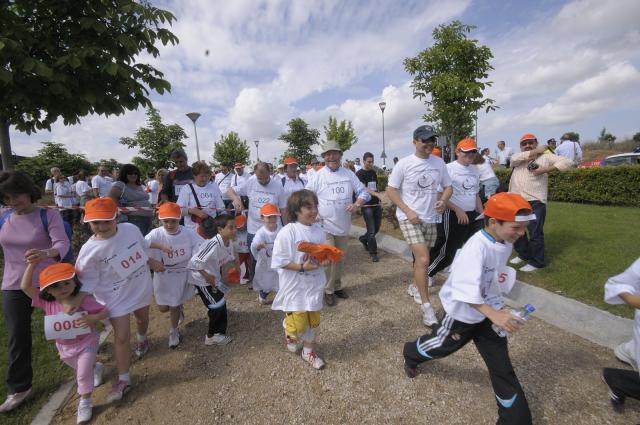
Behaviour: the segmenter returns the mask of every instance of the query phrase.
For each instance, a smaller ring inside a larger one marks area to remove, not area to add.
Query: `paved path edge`
[[[31,425],[49,425],[56,414],[65,401],[71,396],[71,392],[76,384],[75,379],[72,379],[62,384],[50,397],[48,401],[43,406],[31,422]],[[99,346],[101,346],[109,335],[113,327],[109,326],[100,333]]]
[[[633,331],[633,320],[620,317],[594,307],[518,280],[507,298],[508,303],[512,305],[522,305],[529,303],[536,307],[535,316],[553,325],[600,345],[611,348],[625,341],[631,339]],[[412,262],[411,250],[406,242],[385,234],[378,234],[376,238],[379,248],[385,251],[399,256],[408,262]],[[351,237],[357,237],[365,233],[365,229],[359,226],[352,225],[350,232]]]

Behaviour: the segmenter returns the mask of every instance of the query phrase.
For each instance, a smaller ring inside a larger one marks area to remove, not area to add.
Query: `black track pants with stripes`
[[[227,315],[226,300],[223,293],[210,286],[196,286],[197,291],[204,304],[208,309],[209,324],[208,329],[208,337],[211,337],[215,334],[226,334],[227,326]]]
[[[432,277],[452,263],[456,253],[473,234],[482,228],[483,220],[476,220],[479,214],[475,211],[471,211],[466,213],[470,223],[465,225],[458,223],[457,217],[454,211],[447,209],[443,214],[442,222],[437,224],[437,238],[435,244],[430,250],[430,263],[428,267],[428,275]]]
[[[532,423],[531,415],[525,395],[514,371],[508,353],[507,338],[499,337],[491,327],[491,322],[488,318],[478,324],[467,324],[453,319],[449,315],[445,315],[441,323],[432,327],[432,333],[423,335],[415,341],[405,343],[403,353],[405,362],[409,367],[414,368],[419,364],[426,361],[445,357],[455,352],[472,340],[475,344],[488,369],[496,399],[499,415],[497,424],[527,425]]]

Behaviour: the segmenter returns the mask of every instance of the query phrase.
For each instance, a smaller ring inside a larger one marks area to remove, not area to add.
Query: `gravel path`
[[[386,424],[492,424],[496,421],[497,407],[484,364],[472,343],[448,358],[421,365],[419,376],[412,380],[405,377],[402,368],[401,344],[426,331],[421,324],[418,307],[404,292],[411,278],[409,264],[389,254],[382,254],[380,263],[372,264],[357,241],[351,241],[344,282],[351,297],[323,311],[318,353],[328,362],[325,370],[316,372],[284,348],[280,313],[257,304],[254,293],[236,286],[228,298],[230,333],[235,340],[226,347],[205,347],[203,341],[207,321],[206,312],[199,299],[194,298],[186,306],[186,319],[183,331],[184,341],[175,351],[167,348],[168,318],[153,310],[150,331],[152,346],[148,355],[132,365],[133,389],[121,403],[104,405],[107,391],[115,379],[109,339],[99,356],[107,365],[106,384],[96,390],[94,397],[94,424],[188,423],[193,424],[226,423],[257,424],[261,423]],[[616,414],[609,408],[605,387],[600,380],[601,367],[622,367],[611,351],[534,319],[510,341],[511,358],[528,398],[536,424],[633,424],[640,416],[640,404],[630,399],[623,414]],[[72,396],[52,423],[74,424],[78,396]]]

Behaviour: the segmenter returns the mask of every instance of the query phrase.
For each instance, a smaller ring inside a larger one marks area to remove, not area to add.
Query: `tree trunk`
[[[0,153],[2,157],[2,166],[4,171],[10,171],[14,170],[14,161],[11,149],[9,130],[9,122],[5,118],[0,116]]]

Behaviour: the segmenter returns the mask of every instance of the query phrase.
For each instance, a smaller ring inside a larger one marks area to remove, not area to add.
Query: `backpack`
[[[61,262],[69,263],[73,263],[73,253],[71,247],[71,243],[73,231],[70,223],[63,220],[64,228],[66,234],[70,243],[69,250],[65,255],[61,257]],[[40,208],[40,218],[45,231],[48,236],[48,220],[47,213],[46,209]],[[0,230],[2,226],[13,212],[13,209],[7,209],[0,214]]]

